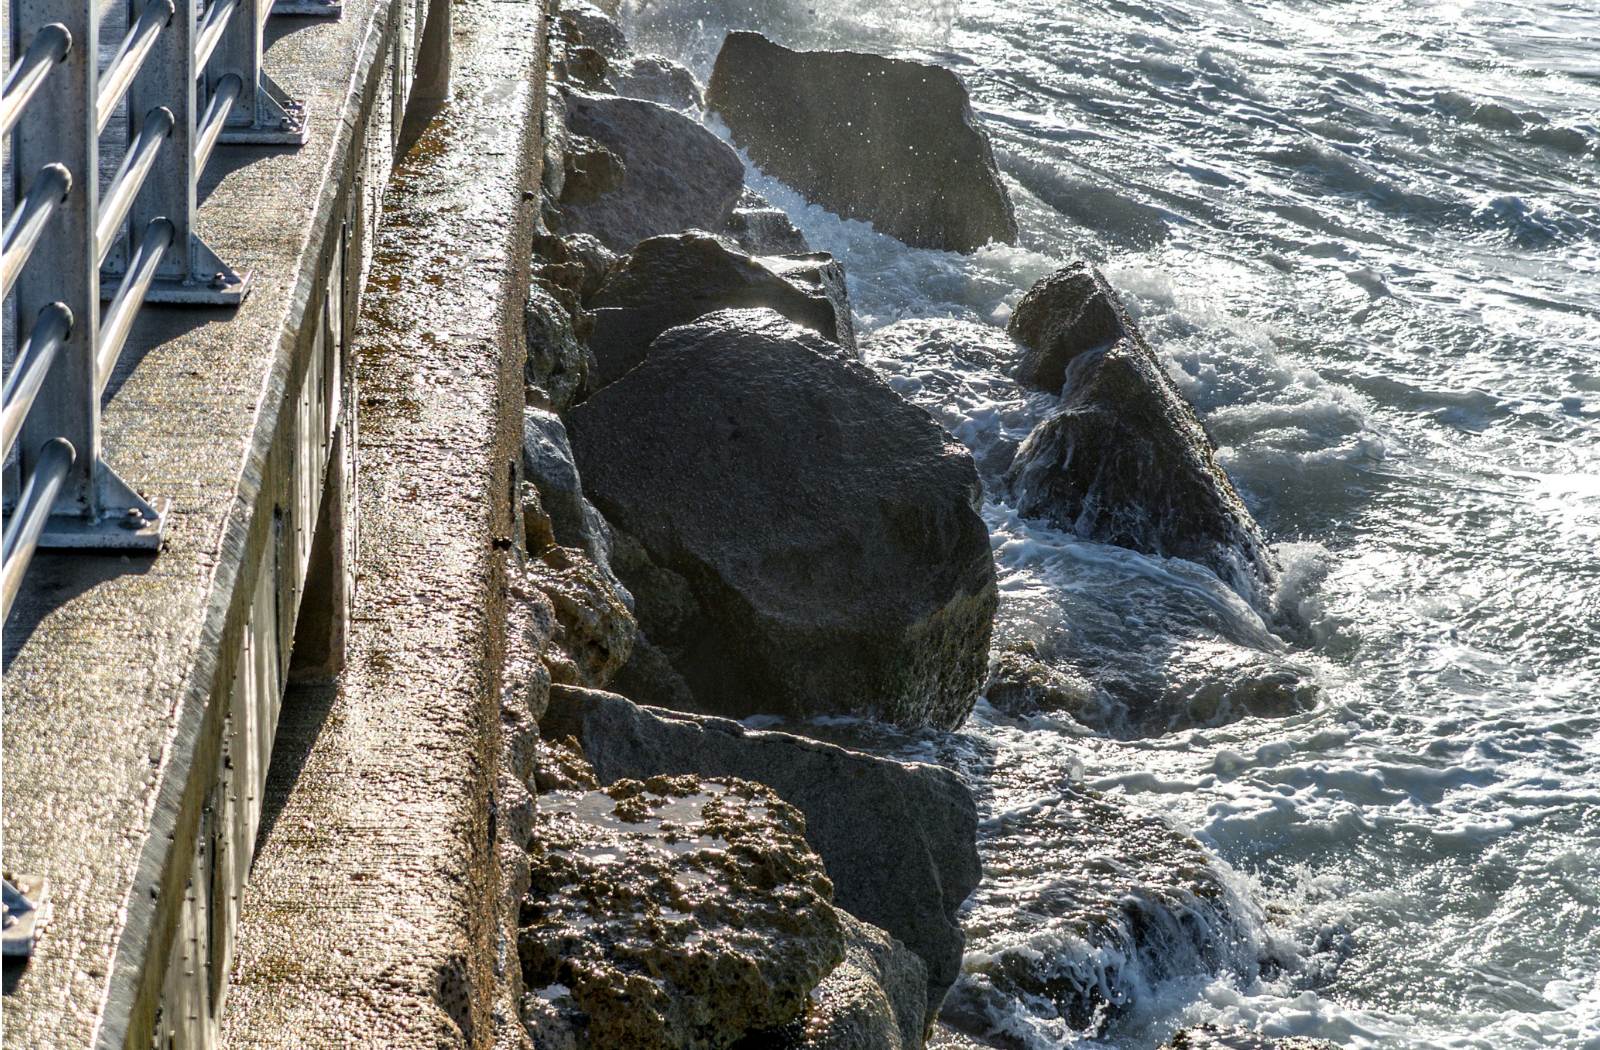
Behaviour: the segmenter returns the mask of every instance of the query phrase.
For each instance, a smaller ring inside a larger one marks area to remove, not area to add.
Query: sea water
[[[1217,661],[1286,660],[1321,689],[1309,713],[1134,732],[1088,731],[1064,716],[1010,719],[983,702],[961,732],[902,739],[899,751],[947,761],[972,776],[989,829],[1079,781],[1195,834],[1223,870],[1256,959],[1174,973],[1120,972],[1127,1008],[1106,1023],[1075,1030],[1039,1003],[1008,1002],[991,1019],[1012,1046],[1154,1047],[1179,1027],[1211,1020],[1360,1047],[1600,1047],[1600,4],[1397,0],[966,0],[960,4],[839,0],[627,0],[622,15],[638,46],[684,60],[704,78],[727,29],[757,29],[790,46],[872,50],[943,64],[964,78],[1017,210],[1020,242],[964,256],[916,249],[825,212],[752,167],[748,180],[844,265],[870,362],[906,396],[926,406],[984,462],[1024,438],[1055,399],[1016,388],[1002,368],[929,338],[872,339],[904,319],[949,319],[998,328],[1033,281],[1072,259],[1100,266],[1220,445],[1222,460],[1283,565],[1279,599],[1305,626],[1283,635],[1203,568],[1083,541],[1018,516],[991,470],[986,507],[1003,597],[996,641],[1032,641],[1092,679],[1157,675],[1176,651]],[[1005,841],[984,842],[991,872],[1012,870]],[[1004,949],[1004,928],[973,951]]]

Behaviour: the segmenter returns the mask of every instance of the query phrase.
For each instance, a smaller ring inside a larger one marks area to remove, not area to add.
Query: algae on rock
[[[802,816],[762,786],[728,778],[708,780],[687,776],[618,782],[603,792],[554,792],[543,796],[533,845],[530,888],[519,924],[518,947],[525,987],[523,1017],[537,1043],[602,1048],[631,1046],[714,1050],[730,1046],[748,1033],[783,1027],[803,1014],[811,991],[846,957],[844,931],[821,860],[805,845]]]

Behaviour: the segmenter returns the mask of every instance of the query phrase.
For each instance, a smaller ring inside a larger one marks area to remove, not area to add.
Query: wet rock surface
[[[1065,1022],[1070,1028],[1095,1034],[1131,1002],[1144,982],[1180,975],[1216,973],[1227,967],[1246,969],[1260,966],[1260,947],[1248,938],[1251,925],[1234,918],[1239,904],[1197,842],[1158,819],[1080,786],[1068,786],[1061,793],[997,815],[983,824],[985,875],[964,921],[970,943],[963,973],[946,1002],[940,1019],[968,1035],[996,1046],[1027,1045],[1031,1028]]]
[[[767,307],[854,353],[854,332],[842,268],[825,253],[793,258],[754,258],[729,249],[708,233],[694,231],[645,239],[614,264],[600,288],[586,301],[596,323],[588,342],[598,365],[596,388],[609,385],[643,360],[652,341],[663,332],[720,309]]]
[[[596,508],[584,497],[582,485],[563,423],[555,413],[531,407],[524,411],[524,439],[522,449],[523,478],[537,490],[540,508],[548,518],[551,537],[549,542],[559,546],[579,549],[597,569],[622,603],[632,609],[632,597],[611,570],[612,537],[608,524]],[[532,542],[530,529],[529,554],[541,555],[548,544]],[[525,508],[525,523],[535,522],[535,515]]]
[[[1140,335],[1133,330],[1108,345],[1084,349],[1067,362],[1060,408],[1038,425],[1018,449],[1004,477],[1020,514],[1040,519],[1080,537],[1166,557],[1183,558],[1208,567],[1243,596],[1262,596],[1274,575],[1265,541],[1216,457],[1216,449],[1193,410]],[[1088,306],[1076,295],[1065,295],[1067,306],[1054,329],[1041,322],[1024,326],[1029,332],[1088,332],[1086,344],[1114,331],[1099,298],[1091,296]],[[1030,348],[1042,362],[1062,360],[1061,339]]]
[[[682,110],[703,108],[704,100],[700,87],[692,72],[682,65],[658,55],[638,55],[615,63],[609,77],[609,84],[618,95],[629,98],[643,99]]]
[[[1325,1040],[1288,1036],[1271,1036],[1238,1027],[1227,1027],[1205,1024],[1176,1033],[1166,1045],[1167,1050],[1336,1050],[1336,1044]]]
[[[764,197],[747,188],[733,210],[723,231],[728,235],[746,252],[753,255],[784,255],[809,253],[811,248],[804,234],[797,228],[784,211],[773,206]]]
[[[542,796],[532,848],[530,886],[516,938],[524,983],[523,1018],[536,1046],[717,1048],[730,1046],[749,1032],[780,1028],[803,1014],[811,991],[846,958],[845,934],[822,863],[805,844],[803,817],[760,785],[729,779],[705,780],[692,776],[618,782],[605,791],[553,792]]]
[[[1033,285],[1016,307],[1007,324],[1007,332],[1023,349],[1013,373],[1020,386],[1060,394],[1070,362],[1082,353],[1105,348],[1123,338],[1132,338],[1136,328],[1119,298],[1098,270],[1077,262],[1051,274]]]
[[[576,738],[590,758],[599,781],[690,773],[736,777],[760,782],[805,814],[807,840],[827,865],[838,905],[901,940],[926,966],[929,1021],[959,972],[964,942],[956,911],[978,883],[981,872],[976,849],[977,812],[970,792],[957,774],[938,766],[899,762],[784,733],[752,731],[731,720],[644,709],[613,693],[557,687],[540,730],[549,736]]]
[[[657,572],[621,576],[638,601],[646,636],[664,649],[703,709],[732,716],[856,714],[908,725],[958,726],[971,708],[988,663],[988,644],[997,597],[987,530],[976,512],[982,490],[970,455],[921,409],[908,404],[861,364],[831,356],[838,348],[767,310],[714,313],[659,337],[643,363],[572,411],[567,427],[588,494],[612,524],[635,539]],[[678,581],[673,594],[644,595]]]
[[[926,971],[920,959],[884,932],[840,911],[846,944],[846,958],[812,992],[804,1015],[775,1034],[748,1038],[740,1050],[920,1050],[923,1044],[926,1010]]]
[[[608,684],[630,655],[637,626],[623,599],[606,575],[579,549],[553,546],[528,561],[527,582],[544,593],[553,605],[556,625],[543,659],[553,682],[598,687]]]
[[[732,149],[694,119],[656,103],[637,99],[587,95],[574,92],[566,97],[566,126],[571,135],[589,137],[620,158],[625,171],[617,188],[584,205],[563,205],[560,211],[561,232],[589,232],[614,251],[626,252],[644,238],[691,229],[713,229],[725,223],[743,187],[743,165]]]
[[[565,411],[586,386],[589,376],[587,351],[574,333],[570,311],[550,292],[535,285],[530,288],[524,307],[524,324],[527,346],[527,357],[524,371],[525,397],[537,404],[545,404],[555,411]]]
[[[1018,231],[1009,198],[1000,180],[988,138],[972,116],[965,87],[951,71],[920,63],[849,52],[794,52],[752,32],[729,33],[717,58],[706,95],[708,107],[722,115],[735,141],[761,169],[799,190],[809,200],[844,217],[865,221],[913,246],[969,253],[991,240],[1013,243]]]

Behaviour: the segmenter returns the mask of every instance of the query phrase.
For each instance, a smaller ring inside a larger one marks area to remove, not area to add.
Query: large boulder
[[[614,91],[623,97],[643,99],[682,110],[704,108],[703,94],[692,72],[682,65],[658,55],[640,55],[619,61],[610,73],[609,82]]]
[[[1039,518],[1084,538],[1158,555],[1186,559],[1210,568],[1242,595],[1268,604],[1274,572],[1265,540],[1217,458],[1215,445],[1194,412],[1101,277],[1070,268],[1043,280],[1020,305],[1012,323],[1012,336],[1032,339],[1023,363],[1035,385],[1051,384],[1059,367],[1063,385],[1060,406],[1021,444],[1005,476],[1019,514]]]
[[[991,240],[1014,243],[1018,231],[1010,199],[999,176],[987,135],[974,120],[964,86],[954,73],[936,66],[851,52],[794,52],[750,31],[729,33],[717,58],[706,96],[708,107],[720,113],[736,142],[757,166],[800,191],[810,201],[845,217],[863,220],[913,246],[971,253]]]
[[[784,733],[751,730],[731,720],[643,708],[611,693],[555,686],[540,729],[546,738],[577,738],[601,782],[690,773],[760,781],[805,816],[805,839],[822,858],[833,881],[835,904],[887,932],[918,956],[926,967],[927,1020],[931,1022],[960,968],[965,940],[956,911],[979,883],[981,869],[976,849],[977,813],[971,793],[958,775],[942,767],[889,760]]]
[[[801,815],[757,783],[684,777],[618,782],[605,791],[552,792],[541,796],[531,846],[531,877],[517,939],[524,986],[523,1017],[537,1045],[692,1049],[729,1047],[748,1033],[783,1027],[804,1012],[812,990],[845,959],[844,933],[822,862],[806,845]]]
[[[566,99],[567,128],[572,136],[587,136],[620,159],[623,169],[618,186],[590,203],[563,205],[561,212],[562,231],[591,233],[611,249],[623,253],[645,238],[692,228],[715,229],[727,221],[743,187],[743,165],[730,146],[690,117],[654,102],[610,96],[594,96],[573,92]]]
[[[524,439],[522,449],[523,477],[537,489],[541,509],[550,520],[551,540],[555,545],[580,549],[615,588],[624,604],[632,607],[632,598],[615,578],[611,571],[612,535],[603,517],[585,497],[564,425],[555,413],[528,406],[524,412]],[[538,556],[545,547],[529,543],[529,553]]]
[[[588,494],[613,526],[630,534],[661,572],[655,580],[621,577],[645,608],[652,604],[638,593],[664,580],[681,581],[676,621],[640,624],[652,641],[666,649],[703,709],[717,714],[863,715],[910,726],[956,727],[969,712],[986,669],[997,591],[987,529],[977,512],[983,493],[969,453],[921,409],[907,403],[858,361],[839,359],[840,348],[767,310],[730,310],[713,313],[658,337],[644,362],[573,410],[566,423]]]
[[[535,285],[530,287],[524,306],[524,325],[526,341],[526,359],[524,371],[525,398],[531,404],[548,406],[556,411],[565,411],[584,389],[589,381],[588,355],[573,329],[571,315],[561,302],[548,290]]]
[[[788,255],[811,253],[811,248],[804,234],[782,209],[775,207],[763,197],[747,187],[736,204],[723,231],[744,251],[752,255]]]
[[[643,360],[652,341],[663,332],[720,309],[766,307],[854,352],[855,338],[842,267],[826,253],[784,258],[755,258],[733,251],[705,232],[693,231],[645,239],[612,267],[600,289],[586,301],[596,323],[588,341],[599,369],[593,387],[607,386]]]

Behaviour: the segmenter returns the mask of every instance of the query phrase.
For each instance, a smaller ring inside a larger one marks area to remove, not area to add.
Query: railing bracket
[[[3,955],[9,957],[30,957],[33,953],[39,936],[49,921],[52,908],[49,898],[49,880],[37,875],[6,875],[3,884]]]
[[[284,145],[303,145],[309,138],[309,109],[305,103],[293,99],[263,71],[254,94],[254,115],[247,117],[234,116],[222,130],[216,141],[226,144]]]
[[[102,460],[97,466],[95,474],[102,514],[96,519],[64,515],[54,515],[48,519],[38,541],[39,548],[74,549],[160,550],[170,507],[170,499],[162,499],[158,506],[154,506],[137,493]]]

